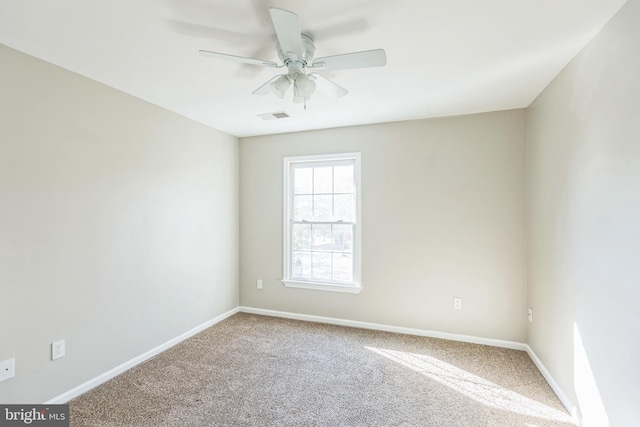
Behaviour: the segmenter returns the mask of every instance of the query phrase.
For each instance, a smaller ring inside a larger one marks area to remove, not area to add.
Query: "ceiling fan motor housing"
[[[301,34],[302,58],[297,58],[294,60],[290,58],[288,54],[283,52],[281,48],[280,43],[276,43],[276,48],[278,56],[283,63],[289,68],[302,69],[312,62],[315,52],[315,46],[313,41],[308,35]]]

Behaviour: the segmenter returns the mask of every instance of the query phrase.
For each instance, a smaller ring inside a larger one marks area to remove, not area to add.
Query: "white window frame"
[[[362,232],[361,223],[361,197],[360,170],[361,158],[360,153],[339,153],[333,154],[284,157],[283,179],[284,187],[283,198],[284,202],[283,221],[283,283],[286,287],[360,294],[361,288],[361,236]],[[333,162],[353,159],[354,163],[356,210],[354,228],[354,247],[353,251],[354,267],[352,284],[342,284],[310,280],[292,279],[290,270],[292,251],[291,242],[293,189],[291,183],[291,168],[293,164],[308,163],[316,162],[329,165]]]

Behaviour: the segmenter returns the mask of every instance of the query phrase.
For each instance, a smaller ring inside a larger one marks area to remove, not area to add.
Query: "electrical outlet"
[[[0,382],[7,380],[15,376],[15,358],[13,358],[0,362]]]
[[[533,321],[533,310],[530,306],[528,309],[528,320],[531,324]]]
[[[257,283],[257,289],[263,289],[263,283],[261,279],[258,279],[256,283]]]
[[[461,310],[462,308],[462,298],[460,297],[454,297],[453,300],[453,308],[457,310]]]
[[[61,358],[65,356],[65,340],[61,340],[56,342],[52,343],[51,348],[51,356],[52,360],[55,360]]]

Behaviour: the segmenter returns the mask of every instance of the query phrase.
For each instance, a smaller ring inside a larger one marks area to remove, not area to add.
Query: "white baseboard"
[[[538,369],[552,389],[563,405],[571,415],[574,421],[578,426],[582,425],[582,421],[579,416],[576,405],[575,407],[555,380],[551,374],[530,346],[527,343],[526,347],[526,351]]]
[[[559,399],[578,425],[582,425],[578,416],[576,407],[571,402],[541,361],[528,344],[510,341],[486,338],[428,330],[401,327],[358,321],[303,314],[286,312],[241,306],[240,312],[276,317],[353,327],[390,332],[435,338],[479,344],[518,350],[527,352],[530,357]]]
[[[84,393],[109,380],[175,345],[213,325],[235,314],[239,311],[239,306],[208,321],[203,323],[172,339],[110,370],[76,387],[49,400],[44,404],[62,404]]]
[[[344,326],[375,330],[442,339],[486,345],[523,351],[527,351],[527,344],[510,341],[479,337],[428,330],[394,326],[367,322],[350,320],[303,314],[285,312],[263,309],[241,306],[239,311],[247,313],[300,320]]]

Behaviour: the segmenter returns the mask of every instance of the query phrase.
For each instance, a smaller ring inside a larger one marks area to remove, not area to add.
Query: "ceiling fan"
[[[287,68],[287,72],[274,77],[254,91],[253,95],[264,95],[271,92],[282,100],[289,88],[293,85],[293,102],[306,104],[318,84],[320,91],[337,98],[347,95],[348,91],[320,74],[316,72],[308,73],[309,70],[325,70],[329,71],[360,68],[377,67],[386,65],[386,55],[384,49],[378,49],[330,56],[314,59],[315,47],[313,40],[308,36],[301,33],[298,16],[293,12],[277,8],[270,8],[269,10],[277,38],[276,51],[283,64],[279,65],[275,62],[232,55],[223,53],[200,50],[200,55],[271,68]]]

